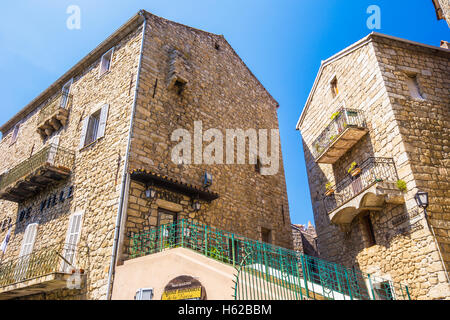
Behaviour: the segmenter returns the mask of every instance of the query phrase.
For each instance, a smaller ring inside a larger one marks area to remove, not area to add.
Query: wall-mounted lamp
[[[145,193],[146,198],[149,199],[154,200],[152,199],[156,198],[156,191],[153,187],[153,185],[148,186],[147,184],[146,188]]]
[[[213,179],[212,175],[206,171],[205,170],[204,177],[203,187],[207,188],[208,187],[212,185]]]
[[[422,208],[425,209],[427,208],[429,203],[428,198],[428,193],[423,191],[421,191],[419,190],[416,194],[414,198],[415,198],[417,205]]]

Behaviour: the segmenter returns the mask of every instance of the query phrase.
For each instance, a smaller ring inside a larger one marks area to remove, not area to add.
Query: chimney
[[[441,44],[440,46],[441,48],[450,49],[450,45],[448,41],[441,40]]]

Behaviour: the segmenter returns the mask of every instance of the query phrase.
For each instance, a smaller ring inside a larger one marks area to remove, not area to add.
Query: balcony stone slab
[[[368,128],[351,127],[347,127],[328,147],[316,160],[317,163],[322,163],[333,164],[350,149],[368,132]]]
[[[23,297],[25,296],[42,293],[54,291],[55,290],[67,288],[69,278],[71,277],[71,274],[63,273],[52,273],[47,275],[46,275],[20,282],[6,286],[0,288],[0,300],[5,300]],[[82,285],[85,280],[86,275],[80,275],[81,279],[80,278]]]
[[[360,213],[367,210],[374,211],[381,211],[384,207],[386,203],[395,204],[403,204],[405,201],[403,192],[400,191],[393,182],[375,182],[375,183],[328,214],[332,223],[340,225],[349,225],[356,216]]]

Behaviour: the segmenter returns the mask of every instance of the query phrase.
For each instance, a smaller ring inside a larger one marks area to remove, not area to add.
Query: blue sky
[[[0,124],[4,123],[56,80],[139,10],[144,9],[161,17],[224,36],[260,81],[280,104],[278,114],[292,223],[306,223],[313,218],[300,133],[294,129],[322,61],[370,33],[366,23],[370,15],[365,12],[370,5],[378,5],[381,10],[381,29],[375,31],[424,43],[438,46],[441,40],[450,40],[450,30],[444,20],[437,21],[432,0],[398,0],[394,1],[358,0],[193,0],[129,0],[125,1],[111,0],[68,1],[62,0],[31,0],[27,1],[5,1],[0,12],[0,89],[1,103]],[[78,5],[81,10],[81,30],[70,30],[65,26],[69,15],[65,12],[70,5]]]

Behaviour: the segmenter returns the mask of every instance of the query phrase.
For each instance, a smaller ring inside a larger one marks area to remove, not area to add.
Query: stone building
[[[107,299],[111,297],[116,266],[129,259],[130,235],[156,228],[164,224],[190,219],[254,239],[292,248],[291,228],[284,173],[281,156],[275,174],[263,174],[269,163],[259,159],[238,164],[207,163],[202,160],[198,145],[206,153],[214,135],[207,135],[211,128],[224,133],[228,129],[278,130],[277,103],[255,77],[223,37],[166,20],[141,10],[0,128],[3,135],[0,144],[0,242],[11,234],[0,264],[0,298],[61,299]],[[193,154],[194,161],[173,162],[173,150],[181,141],[172,135],[178,129],[193,136],[194,150],[190,145],[182,151]],[[272,139],[268,150],[281,152],[278,141]],[[232,136],[232,151],[240,148],[240,142]],[[200,126],[201,136],[196,133]]]
[[[377,33],[371,34],[324,61],[321,66],[297,125],[301,133],[316,227],[318,235],[318,248],[322,258],[410,286],[412,299],[433,299],[450,298],[448,275],[450,264],[450,171],[449,153],[450,115],[450,53],[448,49],[426,45]],[[428,222],[423,209],[418,207],[414,197],[419,189],[429,193]]]
[[[450,0],[432,0],[434,6],[436,11],[437,19],[439,20],[443,19],[446,20],[450,28]]]
[[[307,227],[303,225],[297,224],[292,224],[293,244],[294,250],[298,251],[310,256],[317,257],[320,255],[317,249],[317,234],[315,228],[309,221]]]

